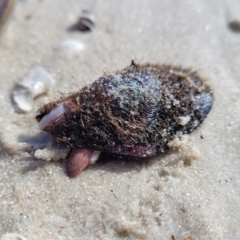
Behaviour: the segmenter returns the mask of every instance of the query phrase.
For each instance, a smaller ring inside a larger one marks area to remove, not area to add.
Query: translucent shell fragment
[[[54,86],[55,85],[55,81],[51,75],[44,69],[41,67],[36,67],[32,69],[24,76],[24,77],[20,79],[16,85],[14,87],[12,91],[11,97],[12,97],[14,107],[17,112],[28,112],[32,110],[33,106],[33,100],[38,96],[48,91],[48,89]]]
[[[105,75],[94,82],[90,85],[69,96],[50,103],[39,109],[37,119],[40,123],[42,129],[50,133],[56,141],[71,146],[72,149],[80,148],[104,152],[129,158],[144,158],[154,156],[164,152],[168,149],[168,143],[177,136],[190,133],[200,125],[206,117],[210,111],[214,100],[212,91],[206,83],[196,72],[166,65],[149,64],[139,65],[133,62],[130,66],[122,70],[112,74]]]

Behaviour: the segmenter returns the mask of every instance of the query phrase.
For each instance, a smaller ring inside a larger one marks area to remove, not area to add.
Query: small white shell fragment
[[[28,240],[26,238],[16,233],[7,233],[1,236],[1,240]]]
[[[90,164],[94,164],[98,159],[101,152],[102,151],[94,151],[92,155],[90,160]]]
[[[37,149],[34,154],[34,155],[36,158],[48,161],[58,161],[66,158],[70,150],[70,147],[64,147],[55,145],[54,147],[51,143],[45,148],[43,149]]]
[[[72,52],[79,51],[85,49],[85,45],[81,42],[73,39],[66,39],[62,41],[54,48],[55,51],[62,52]]]
[[[55,81],[51,75],[44,69],[43,68],[38,66],[27,73],[14,87],[12,91],[12,99],[15,105],[14,106],[16,111],[19,112],[28,112],[32,110],[33,106],[33,99],[41,94],[47,92],[49,88],[53,87],[55,85]]]

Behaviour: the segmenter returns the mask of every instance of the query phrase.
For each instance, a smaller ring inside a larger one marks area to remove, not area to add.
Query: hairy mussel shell
[[[39,109],[37,119],[40,123],[41,128],[51,134],[56,141],[71,146],[74,153],[79,149],[87,149],[92,152],[105,152],[116,155],[125,156],[129,158],[144,158],[154,156],[164,152],[168,149],[168,143],[177,136],[190,133],[202,123],[211,109],[213,102],[213,94],[210,88],[206,83],[196,72],[166,65],[160,65],[150,64],[138,65],[133,62],[130,66],[113,74],[107,74],[97,80],[90,85],[67,97],[48,104]],[[69,159],[73,158],[76,163],[76,154]],[[78,156],[81,160],[81,152]],[[91,154],[87,158],[91,158]],[[90,160],[86,164],[90,164]]]

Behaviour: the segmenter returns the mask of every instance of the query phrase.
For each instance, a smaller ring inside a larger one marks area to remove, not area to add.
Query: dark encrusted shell
[[[105,75],[94,82],[89,86],[85,87],[78,92],[58,101],[45,105],[39,110],[39,114],[37,118],[39,121],[55,107],[62,102],[66,102],[69,108],[64,114],[64,120],[60,124],[56,124],[48,127],[46,131],[50,132],[56,141],[75,147],[92,149],[119,155],[123,155],[137,158],[153,156],[163,152],[168,149],[168,142],[176,136],[190,133],[201,124],[211,109],[213,102],[213,94],[210,88],[198,74],[189,70],[184,70],[178,67],[150,64],[138,65],[133,62],[130,66],[113,74]]]

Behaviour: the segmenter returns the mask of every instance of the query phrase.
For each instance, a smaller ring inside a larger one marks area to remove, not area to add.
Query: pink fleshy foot
[[[74,178],[79,174],[91,163],[91,159],[94,152],[94,150],[92,150],[81,148],[73,148],[73,149],[68,158],[65,165],[66,169],[66,173],[70,178]]]

